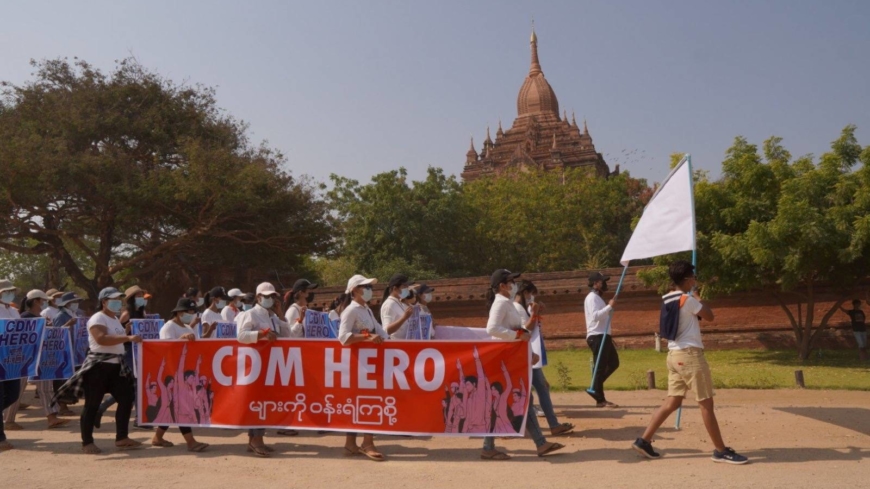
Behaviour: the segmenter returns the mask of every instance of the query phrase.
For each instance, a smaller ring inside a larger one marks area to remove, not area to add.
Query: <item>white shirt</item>
[[[539,359],[537,363],[533,364],[533,369],[539,369],[543,367],[542,350],[541,343],[542,345],[542,339],[540,331],[540,326],[539,324],[532,330],[529,342],[530,342],[532,352],[538,355]],[[531,313],[523,308],[521,303],[515,301],[513,304],[517,312],[520,316],[523,324],[530,319]],[[531,304],[528,309],[531,310]]]
[[[196,334],[189,326],[180,324],[173,319],[164,323],[163,327],[160,329],[159,336],[160,339],[180,339],[183,334]]]
[[[370,308],[353,300],[343,311],[340,318],[339,335],[339,341],[344,345],[352,335],[362,333],[362,331],[367,331],[378,335],[385,339],[389,339],[389,336],[383,328],[381,324],[376,321]]]
[[[213,329],[215,324],[224,321],[220,313],[214,311],[210,308],[206,308],[203,312],[201,318],[201,322],[203,325],[203,333],[205,330],[205,325],[207,324]]]
[[[290,326],[291,337],[299,338],[304,337],[304,318],[301,313],[301,306],[295,303],[293,303],[288,309],[285,314],[286,321]]]
[[[4,304],[0,304],[0,319],[20,319],[20,314],[18,310],[12,307],[10,307]]]
[[[235,318],[239,313],[234,309],[233,309],[232,305],[226,305],[221,312],[222,322],[227,322],[231,323],[234,322]]]
[[[702,303],[692,296],[688,295],[684,304],[680,309],[679,318],[678,329],[675,341],[668,341],[668,346],[669,350],[680,350],[693,347],[702,349],[704,348],[701,337],[700,327],[697,315],[702,308]]]
[[[488,334],[497,339],[508,340],[513,340],[517,338],[516,331],[523,328],[523,322],[521,317],[511,300],[501,294],[496,294],[493,304],[490,310],[486,330]]]
[[[47,320],[47,325],[53,325],[55,319],[60,312],[60,310],[53,306],[49,306],[40,313],[41,316]]]
[[[393,296],[389,296],[383,303],[380,310],[382,323],[384,326],[388,326],[400,319],[407,309],[408,307]],[[407,338],[407,329],[408,321],[406,320],[394,333],[390,335],[392,339],[401,339],[403,340]]]
[[[587,337],[595,335],[602,335],[607,333],[607,319],[613,308],[604,302],[604,301],[598,293],[592,291],[587,296],[585,300],[584,305],[587,333]]]
[[[92,352],[99,353],[105,353],[123,355],[125,351],[123,343],[107,346],[99,345],[96,341],[92,331],[93,327],[99,325],[106,327],[108,335],[117,336],[125,336],[127,332],[117,317],[111,317],[107,315],[102,311],[99,311],[90,318],[87,324],[89,347]],[[117,359],[113,359],[108,363],[119,363]]]
[[[290,328],[288,324],[280,319],[270,311],[257,304],[254,308],[243,314],[243,318],[238,328],[238,342],[248,344],[255,343],[259,340],[258,333],[262,330],[270,330],[275,332],[278,337],[286,338],[290,337]]]

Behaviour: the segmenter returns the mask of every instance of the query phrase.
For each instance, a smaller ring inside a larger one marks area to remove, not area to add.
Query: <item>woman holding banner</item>
[[[176,307],[172,310],[173,317],[164,324],[160,331],[160,339],[196,341],[196,334],[188,325],[196,315],[196,306],[193,300],[182,298],[177,303]],[[159,391],[159,408],[155,402],[153,410],[149,400],[149,408],[146,412],[152,413],[156,410],[154,418],[147,421],[154,422],[171,422],[173,409],[178,410],[176,403],[180,397],[177,392],[182,381],[178,374],[164,377],[162,374],[164,365],[162,363],[155,386]],[[178,427],[184,438],[189,452],[203,452],[209,445],[205,443],[197,442],[190,427]],[[151,446],[162,447],[171,447],[175,444],[164,439],[168,426],[158,426],[151,442]],[[184,368],[183,362],[180,362],[178,371],[183,374]],[[147,389],[152,389],[150,381]]]
[[[229,297],[223,287],[214,287],[205,295],[204,302],[207,306],[203,312],[201,318],[202,329],[201,333],[203,338],[207,338],[212,336],[216,324],[223,321],[222,314],[222,310],[226,307]]]
[[[513,300],[519,289],[516,280],[521,275],[504,269],[500,269],[495,271],[491,277],[491,287],[487,294],[490,311],[486,329],[493,338],[510,341],[517,340],[530,341],[530,332],[523,328],[523,320],[513,305]],[[566,447],[558,443],[547,442],[539,426],[532,410],[528,408],[526,418],[526,428],[534,441],[537,448],[537,455],[541,457]],[[504,452],[495,449],[495,437],[485,437],[481,456],[482,460],[507,460],[511,457]],[[529,405],[533,404],[533,396],[529,392]],[[533,356],[533,362],[538,361]]]
[[[290,325],[280,319],[281,306],[278,294],[271,283],[265,282],[258,285],[256,292],[256,305],[249,311],[241,315],[240,325],[238,329],[238,342],[246,344],[252,344],[261,341],[274,341],[278,338],[290,338]],[[269,457],[274,450],[270,447],[266,446],[264,441],[265,429],[251,429],[247,431],[249,436],[248,451],[260,457]]]
[[[380,312],[383,328],[392,339],[399,339],[403,340],[407,338],[407,321],[413,313],[413,308],[402,302],[407,299],[410,295],[409,285],[414,285],[405,274],[395,274],[390,280],[384,291],[384,296]]]
[[[14,286],[11,281],[5,279],[0,281],[0,319],[15,319],[19,318],[19,312],[13,305],[18,288]],[[26,385],[26,378],[23,383],[20,379],[11,379],[13,380],[0,381],[0,414],[12,405],[17,403],[20,397],[22,385]],[[4,421],[0,415],[0,452],[14,448],[6,439],[4,428]]]
[[[366,303],[372,299],[372,286],[378,282],[376,278],[367,278],[361,275],[354,275],[348,282],[345,299],[341,306],[343,310],[341,314],[339,330],[339,340],[343,346],[364,342],[370,342],[380,344],[389,337],[386,331],[376,320],[371,310]],[[350,456],[362,454],[374,461],[385,461],[385,456],[377,451],[374,443],[372,434],[363,434],[363,443],[358,447],[356,443],[357,433],[348,433],[346,436],[345,455]]]
[[[559,436],[566,435],[573,431],[575,425],[568,423],[559,423],[554,410],[549,391],[549,384],[545,378],[543,368],[546,364],[546,358],[543,335],[540,329],[541,311],[542,305],[534,299],[538,291],[535,285],[531,281],[523,280],[513,305],[525,322],[525,329],[532,331],[530,342],[533,353],[538,356],[538,361],[533,365],[532,376],[532,384],[539,398],[542,410],[547,420],[552,436]]]
[[[309,291],[317,288],[319,284],[313,283],[306,279],[299,279],[294,284],[292,290],[285,295],[284,302],[290,304],[285,313],[285,321],[290,324],[291,332],[291,337],[301,338],[305,336],[304,325],[305,317],[309,303],[313,301],[314,297],[314,293]]]
[[[47,418],[48,429],[53,429],[62,427],[69,423],[69,420],[62,419],[58,418],[59,409],[57,403],[53,401],[54,391],[53,380],[38,380],[35,383],[39,399],[43,406],[44,411]],[[40,290],[30,290],[26,296],[26,300],[22,302],[20,318],[39,318],[43,309],[43,305],[51,301],[50,297]],[[5,421],[10,424],[15,423],[15,416],[17,413],[17,406],[12,405],[9,409],[11,420]]]

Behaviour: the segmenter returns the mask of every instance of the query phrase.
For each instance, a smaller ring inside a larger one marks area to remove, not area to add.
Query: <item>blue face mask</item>
[[[243,304],[242,309],[243,311],[247,311],[253,308],[251,304],[244,303],[246,304]]]
[[[135,307],[138,309],[146,306],[147,304],[147,300],[143,297],[139,297],[135,298]]]
[[[0,297],[0,301],[1,301],[6,304],[10,304],[14,301],[15,297],[15,292],[4,292]]]
[[[186,313],[185,313],[181,315],[181,321],[186,325],[191,323],[194,319],[194,314]]]
[[[116,314],[120,312],[123,306],[122,300],[118,299],[112,299],[107,302],[107,308],[111,311]]]
[[[405,288],[402,288],[400,292],[400,297],[401,299],[405,299],[409,297],[410,293],[409,289]]]

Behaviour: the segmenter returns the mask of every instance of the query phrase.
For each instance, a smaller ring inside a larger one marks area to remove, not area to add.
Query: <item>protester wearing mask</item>
[[[14,286],[12,282],[7,279],[0,280],[0,319],[16,319],[20,317],[19,313],[14,302],[18,288]]]
[[[299,338],[304,337],[304,324],[305,316],[309,303],[313,301],[314,297],[314,293],[309,291],[317,288],[319,284],[313,283],[306,279],[299,279],[294,284],[292,290],[285,296],[285,302],[290,304],[285,314],[285,319],[291,328],[291,337]]]
[[[229,303],[225,306],[221,312],[222,322],[232,323],[237,315],[242,311],[242,298],[244,294],[239,288],[234,288],[229,290],[227,294],[229,298]]]
[[[377,321],[367,304],[372,298],[372,285],[377,284],[377,279],[370,279],[360,275],[355,275],[349,279],[340,317],[339,340],[344,346],[362,342],[368,342],[379,344],[389,337],[383,327]],[[384,455],[378,452],[374,444],[373,435],[369,433],[363,435],[363,443],[358,447],[356,443],[357,433],[348,433],[346,437],[345,454],[351,456],[362,454],[374,461],[382,461],[386,459]]]
[[[206,294],[204,302],[207,306],[203,312],[201,317],[202,329],[202,338],[208,338],[212,335],[217,323],[222,322],[223,319],[221,313],[226,306],[229,299],[228,295],[223,287],[215,287]]]
[[[271,283],[265,282],[257,286],[256,297],[257,304],[249,311],[243,314],[242,323],[238,329],[238,342],[246,344],[252,344],[261,341],[274,341],[278,338],[290,338],[290,325],[280,319],[281,306],[278,294]],[[260,457],[269,457],[274,450],[270,447],[266,446],[264,441],[265,429],[252,429],[248,431],[249,437],[248,451]]]
[[[66,425],[69,421],[58,418],[59,408],[56,402],[52,401],[54,394],[53,380],[40,380],[34,382],[37,388],[38,398],[42,404],[47,419],[48,429],[58,428]],[[20,309],[20,317],[25,319],[41,317],[41,313],[45,310],[45,306],[51,300],[49,296],[40,290],[32,290],[27,293],[26,298]],[[18,410],[18,405],[14,404],[7,409],[5,422],[8,430],[13,426],[21,429],[20,425],[15,422],[15,418]]]
[[[14,303],[15,298],[18,288],[13,285],[10,280],[0,280],[0,319],[17,319],[21,316]],[[0,386],[0,392],[3,410],[8,411],[11,406],[16,405],[16,410],[21,407],[19,400],[26,386],[26,379],[15,379],[13,380],[3,381]],[[0,451],[9,449],[13,447],[6,440],[2,421],[0,421]],[[4,428],[11,430],[20,429],[20,425],[15,424]]]
[[[406,323],[413,313],[413,309],[402,303],[402,300],[407,299],[410,295],[410,291],[409,286],[413,284],[406,275],[400,274],[396,274],[390,280],[384,292],[383,302],[380,310],[383,327],[392,339],[401,339],[403,340],[407,338],[407,330]]]
[[[40,311],[40,316],[46,319],[46,326],[59,326],[54,323],[56,317],[60,312],[57,306],[56,301],[62,297],[63,292],[56,289],[50,289],[44,293],[50,298],[42,306],[42,311]]]
[[[431,314],[428,305],[433,299],[433,293],[435,289],[424,283],[412,288],[414,291],[417,298],[417,304],[421,307],[421,311],[425,314]]]
[[[187,326],[192,321],[197,309],[194,301],[181,297],[172,311],[172,318],[165,322],[159,333],[160,339],[171,340],[181,340],[192,341],[196,340],[196,333]],[[146,418],[150,422],[159,422],[164,420],[171,411],[170,403],[177,403],[180,397],[171,390],[180,386],[181,379],[177,373],[173,379],[170,373],[168,376],[158,375],[157,382],[163,384],[156,386],[160,391],[161,404],[160,409],[165,415],[161,416],[151,406],[146,412]],[[199,442],[194,438],[191,427],[178,427],[184,438],[189,452],[202,452],[210,445]],[[151,442],[152,446],[168,448],[175,445],[163,438],[169,426],[158,426]],[[183,364],[179,367],[183,369]]]
[[[539,398],[542,410],[547,420],[552,436],[562,436],[571,433],[575,426],[570,423],[559,423],[550,397],[549,386],[544,374],[543,368],[546,364],[546,352],[540,327],[542,305],[534,299],[538,291],[536,287],[531,281],[523,280],[520,285],[519,291],[514,301],[514,307],[525,323],[525,329],[532,331],[530,341],[532,352],[538,357],[538,361],[533,365],[532,376],[532,385]]]
[[[70,337],[74,338],[75,329],[74,327],[81,311],[79,309],[82,299],[74,292],[66,292],[56,302],[60,311],[54,320],[56,326],[67,327],[70,331]],[[67,406],[78,403],[78,398],[68,398],[58,399],[59,413],[60,416],[71,416],[76,414]],[[65,381],[65,379],[52,381],[55,392]]]
[[[97,418],[100,403],[106,393],[111,393],[114,398],[118,400],[118,407],[115,414],[116,428],[116,447],[123,450],[142,447],[140,442],[129,439],[128,434],[129,423],[134,398],[133,375],[124,360],[124,343],[129,342],[138,343],[142,341],[140,336],[128,335],[118,319],[124,304],[122,299],[124,295],[115,288],[109,287],[100,291],[98,298],[101,309],[88,320],[89,344],[90,351],[84,363],[74,376],[65,383],[57,393],[57,397],[63,397],[67,392],[77,397],[85,396],[85,404],[81,417],[82,451],[88,454],[98,454],[102,452],[94,443],[93,434],[94,424]]]
[[[591,386],[594,393],[587,392],[595,399],[597,407],[601,408],[605,407],[612,408],[619,406],[606,400],[603,384],[619,368],[619,358],[610,334],[607,330],[610,316],[616,303],[616,298],[611,299],[606,305],[601,295],[609,289],[607,283],[610,277],[599,272],[593,272],[588,279],[588,284],[591,289],[584,302],[584,307],[587,330],[587,343],[593,355],[593,361],[598,367]],[[599,351],[601,356],[599,360]]]
[[[529,341],[530,337],[529,331],[523,328],[522,318],[513,305],[513,301],[519,289],[516,280],[521,274],[498,268],[491,277],[491,287],[487,294],[487,300],[490,307],[489,317],[486,328],[488,334],[497,339],[510,341],[515,340]],[[526,418],[526,429],[536,445],[538,457],[543,456],[563,448],[561,444],[547,441],[541,431],[533,411],[529,408]],[[495,437],[485,437],[481,456],[482,460],[506,460],[511,458],[508,454],[495,449]],[[529,391],[529,401],[530,405],[534,402],[533,397]],[[533,355],[533,362],[537,362]]]
[[[237,329],[242,324],[243,318],[254,306],[256,302],[256,298],[255,294],[251,293],[246,293],[242,298],[242,305],[241,310],[234,319]]]

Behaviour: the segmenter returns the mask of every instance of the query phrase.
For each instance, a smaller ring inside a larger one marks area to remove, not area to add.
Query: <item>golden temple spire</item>
[[[542,74],[542,70],[539,62],[537,48],[537,37],[534,28],[534,21],[532,21],[532,31],[530,40],[531,54],[531,58],[530,75]]]

